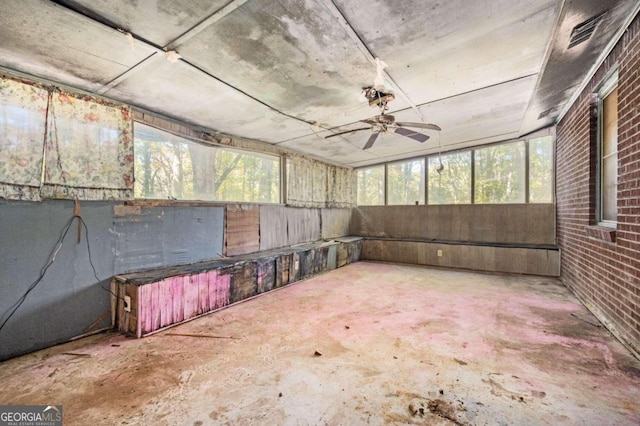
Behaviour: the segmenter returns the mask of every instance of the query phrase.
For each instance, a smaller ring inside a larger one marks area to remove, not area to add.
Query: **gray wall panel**
[[[320,209],[314,208],[300,208],[277,205],[278,206],[260,206],[260,250],[265,250],[321,240],[321,222]]]
[[[370,260],[468,269],[482,271],[540,275],[558,277],[560,272],[560,253],[558,249],[536,248],[522,248],[451,244],[424,242],[381,240],[364,240],[362,256],[362,260]],[[440,249],[442,256],[437,256]]]
[[[123,273],[148,268],[190,263],[221,257],[223,240],[224,207],[139,207],[117,206],[115,210],[114,227],[116,237],[115,244],[115,273]]]
[[[113,275],[129,271],[161,266],[170,266],[218,257],[222,249],[224,207],[131,207],[109,202],[81,202],[81,214],[87,224],[92,257],[100,282],[94,276],[90,265],[85,239],[86,233],[83,228],[81,244],[77,244],[77,222],[73,223],[53,263],[42,280],[0,332],[0,360],[63,342],[86,332],[87,328],[110,309],[110,295],[101,286],[108,288]],[[9,310],[37,278],[54,250],[65,224],[73,215],[73,201],[15,202],[0,201],[0,314],[3,322]],[[92,329],[108,326],[111,320],[110,315],[106,315]]]
[[[287,228],[288,220],[284,205],[264,205],[260,207],[260,250],[266,250],[283,247],[288,244],[288,233]]]
[[[510,204],[500,205],[382,206],[359,207],[353,210],[349,234],[370,237],[433,240],[460,241],[492,243],[532,244],[555,245],[555,206],[551,204]]]
[[[25,301],[0,332],[0,360],[55,344],[83,333],[87,327],[109,309],[109,293],[101,288],[91,269],[85,239],[87,234],[83,228],[81,244],[77,243],[77,221],[74,221],[53,263],[48,269],[44,278],[27,297]],[[73,201],[46,201],[41,203],[19,202],[0,202],[0,305],[0,312],[3,322],[11,308],[37,278],[56,247],[64,227],[73,214]],[[113,272],[113,236],[112,205],[104,202],[84,202],[81,206],[81,214],[88,227],[91,253],[98,277],[107,289]],[[103,327],[109,325],[112,318],[108,316],[97,325]]]

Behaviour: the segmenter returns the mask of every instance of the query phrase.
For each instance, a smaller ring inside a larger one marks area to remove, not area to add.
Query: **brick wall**
[[[616,336],[636,352],[640,354],[640,17],[637,16],[620,41],[558,126],[557,141],[557,228],[558,242],[562,250],[562,280],[599,318]],[[618,222],[615,236],[595,226],[596,214],[596,182],[595,121],[592,96],[609,71],[618,66],[618,217]]]

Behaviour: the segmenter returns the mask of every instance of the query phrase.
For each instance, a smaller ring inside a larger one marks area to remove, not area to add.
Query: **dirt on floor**
[[[366,262],[358,262],[138,340],[112,332],[100,334],[0,363],[0,404],[62,404],[65,425],[196,425],[223,424],[252,425],[345,425],[368,424],[464,425],[563,424],[569,425],[640,424],[640,364],[556,279],[527,276],[508,276]]]

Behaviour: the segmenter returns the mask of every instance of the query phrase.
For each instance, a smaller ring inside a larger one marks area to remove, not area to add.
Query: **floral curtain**
[[[321,207],[346,208],[355,206],[356,192],[356,172],[350,169],[329,165],[312,159],[290,154],[287,158],[287,205],[298,207]]]
[[[133,198],[133,160],[132,123],[129,107],[113,105],[103,100],[88,96],[80,96],[56,89],[50,98],[45,146],[45,159],[44,184],[41,191],[42,197],[51,198],[75,198],[89,200],[120,200]]]
[[[287,158],[287,205],[298,207],[326,207],[327,203],[327,173],[329,166],[323,163],[308,158],[290,154]]]
[[[44,88],[20,81],[0,77],[0,197],[5,199],[40,200],[39,188],[41,184],[43,161],[43,152],[48,100],[48,91]]]
[[[115,105],[95,97],[78,95],[14,78],[0,75],[0,198],[37,201],[43,198],[75,198],[87,200],[124,200],[133,198],[133,154],[131,110],[128,106]]]
[[[355,207],[356,193],[356,173],[354,170],[340,167],[329,166],[328,180],[327,187],[328,191],[327,200],[327,207],[346,208]]]

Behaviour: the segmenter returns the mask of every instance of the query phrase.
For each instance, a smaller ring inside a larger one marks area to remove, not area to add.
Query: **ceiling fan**
[[[383,133],[394,133],[414,140],[422,143],[428,140],[429,136],[410,129],[408,128],[415,128],[441,131],[440,127],[434,124],[411,122],[396,122],[394,116],[384,112],[388,109],[387,103],[395,98],[393,94],[380,91],[373,87],[368,87],[363,89],[362,94],[369,102],[369,106],[377,106],[380,110],[380,114],[368,119],[359,121],[370,125],[368,126],[336,133],[325,137],[325,139],[350,133],[366,130],[370,130],[374,132],[369,138],[363,148],[365,150],[371,148],[379,136]]]

